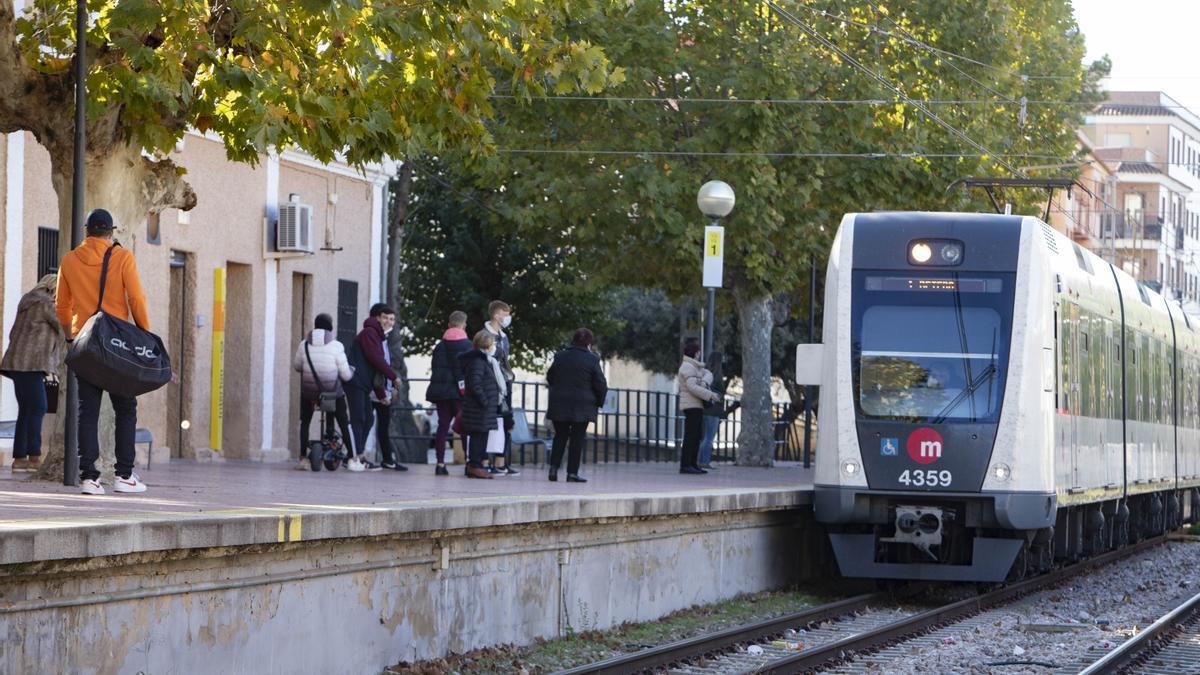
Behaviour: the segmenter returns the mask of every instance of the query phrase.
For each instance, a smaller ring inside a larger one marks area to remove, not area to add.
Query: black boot
[[[568,482],[581,483],[585,483],[588,481],[577,474],[568,474],[566,480]]]
[[[558,478],[558,471],[557,467],[550,468],[548,478],[550,482],[557,482]]]
[[[681,467],[680,472],[682,474],[703,474],[708,473],[703,470],[696,467],[690,466]]]

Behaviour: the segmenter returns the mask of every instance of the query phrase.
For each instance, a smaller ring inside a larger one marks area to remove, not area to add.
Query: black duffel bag
[[[104,313],[102,307],[110,259],[113,251],[120,244],[115,244],[105,253],[100,281],[99,298],[96,313],[87,320],[70,346],[65,361],[75,375],[100,388],[120,396],[135,397],[158,389],[169,382],[172,376],[170,360],[161,338],[132,324]]]

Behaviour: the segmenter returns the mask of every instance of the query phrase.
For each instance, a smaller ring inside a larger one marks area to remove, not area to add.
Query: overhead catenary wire
[[[766,6],[798,28],[804,33],[838,56],[844,61],[867,75],[899,97],[915,107],[927,117],[971,147],[989,156],[1015,176],[1025,177],[1024,173],[1003,158],[972,138],[964,132],[943,119],[928,107],[908,97],[902,89],[883,76],[867,68],[851,55],[827,38],[817,30],[786,10],[773,0],[767,0]]]
[[[1071,80],[1074,76],[1030,75],[1013,69],[984,62],[974,58],[930,45],[919,40],[900,35],[882,28],[874,24],[856,20],[846,16],[825,11],[799,2],[797,6],[805,10],[848,25],[853,25],[873,33],[881,35],[912,44],[945,57],[957,59],[1025,80]],[[775,4],[768,1],[768,5]]]
[[[736,98],[639,96],[597,95],[570,95],[534,96],[527,97],[508,94],[493,94],[488,97],[495,100],[518,100],[538,103],[542,102],[657,103],[672,105],[680,104],[731,105],[785,105],[789,106],[816,105],[848,106],[855,105],[879,106],[904,105],[917,102],[927,105],[1007,105],[1018,106],[1023,103],[1020,99],[1007,98],[995,99],[810,99]],[[1026,105],[1069,106],[1096,108],[1103,106],[1112,107],[1145,107],[1145,104],[1031,99],[1024,101]],[[1154,108],[1191,110],[1189,106],[1184,105],[1154,104]]]
[[[837,159],[937,159],[994,158],[1030,159],[1070,161],[1070,158],[1051,155],[1023,154],[996,154],[985,151],[981,152],[958,152],[938,153],[916,152],[878,152],[860,153],[838,152],[792,152],[718,151],[656,150],[563,148],[498,148],[496,152],[504,154],[553,155],[669,156],[712,157],[753,157],[776,158]]]

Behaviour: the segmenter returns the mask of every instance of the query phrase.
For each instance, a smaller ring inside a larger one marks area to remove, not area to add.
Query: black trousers
[[[345,396],[338,398],[335,413],[325,415],[325,433],[333,433],[335,422],[340,430],[345,447],[349,448],[352,440],[348,410]],[[300,403],[300,439],[301,443],[300,458],[306,457],[310,449],[310,427],[312,419],[319,405],[319,401],[315,399],[307,399],[302,396]]]
[[[471,432],[468,437],[468,462],[470,466],[478,467],[482,468],[487,458],[487,449],[489,433],[487,430],[482,432]]]
[[[684,410],[684,432],[680,464],[682,469],[697,466],[699,449],[703,434],[703,410],[698,408]]]
[[[580,467],[587,428],[591,422],[577,422],[553,421],[554,434],[550,464],[552,469],[556,470],[560,467],[564,451],[569,447],[567,473],[571,475],[578,474]]]
[[[390,436],[390,406],[372,400],[372,405],[378,426],[376,433],[376,439],[380,458],[382,463],[391,464],[395,462],[394,450]]]
[[[345,386],[344,390],[346,395],[353,438],[352,454],[359,457],[365,453],[366,440],[373,425],[374,419],[370,397],[370,392],[354,386]]]
[[[99,457],[98,421],[104,389],[77,376],[79,403],[78,426],[78,439],[81,479],[94,480],[101,476],[95,465]],[[135,459],[135,440],[137,417],[137,398],[122,396],[108,392],[110,401],[115,413],[115,472],[118,477],[127,478],[133,473]]]

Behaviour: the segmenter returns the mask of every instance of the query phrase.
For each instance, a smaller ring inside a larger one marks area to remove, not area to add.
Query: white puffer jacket
[[[351,380],[354,371],[348,363],[343,345],[335,339],[331,332],[321,329],[313,329],[305,340],[298,345],[292,368],[302,374],[302,397],[310,399],[318,399],[320,391],[343,393],[341,382]],[[306,358],[305,345],[308,345],[308,355],[312,361],[311,369]],[[320,379],[320,389],[313,373],[313,368]]]
[[[677,379],[679,390],[679,406],[681,410],[696,409],[702,409],[706,401],[716,401],[719,397],[710,389],[713,378],[712,372],[706,369],[704,363],[692,358],[684,356],[678,372]]]

